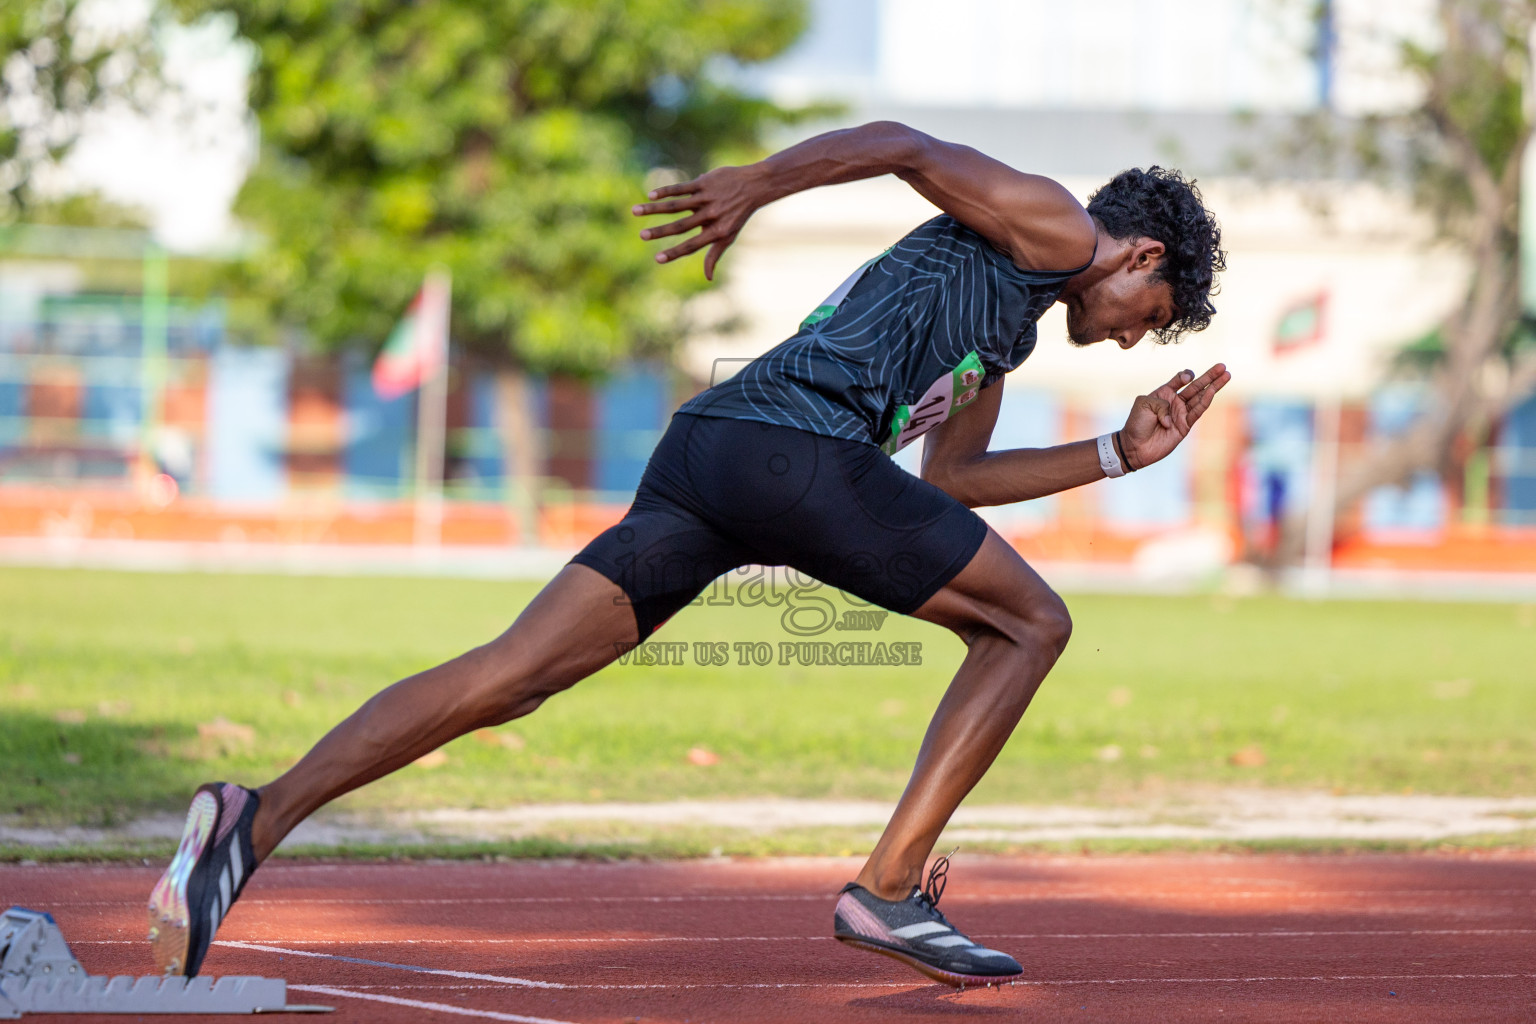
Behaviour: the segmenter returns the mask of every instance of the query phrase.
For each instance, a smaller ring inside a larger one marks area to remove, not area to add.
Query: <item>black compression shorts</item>
[[[912,613],[960,572],[980,547],[987,529],[980,517],[940,489],[900,468],[874,445],[826,437],[798,429],[742,420],[677,414],[651,456],[632,506],[622,521],[593,540],[572,561],[598,571],[621,587],[633,606],[641,641],[698,595],[718,576],[742,565],[787,565],[863,600],[900,613]]]

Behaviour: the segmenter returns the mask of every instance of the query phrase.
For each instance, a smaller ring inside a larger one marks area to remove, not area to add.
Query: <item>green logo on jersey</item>
[[[866,272],[885,255],[891,251],[892,246],[877,256],[865,262],[803,320],[800,325],[801,331],[832,316],[843,301]]]

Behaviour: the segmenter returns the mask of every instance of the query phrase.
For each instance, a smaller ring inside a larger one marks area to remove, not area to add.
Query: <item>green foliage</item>
[[[29,217],[37,201],[33,186],[38,171],[59,162],[77,140],[84,116],[117,101],[135,101],[157,80],[158,56],[152,44],[154,20],[109,28],[110,17],[86,20],[81,13],[90,6],[85,0],[8,0],[0,6],[0,224]]]
[[[28,224],[80,228],[99,228],[146,231],[151,226],[148,212],[140,208],[115,202],[96,192],[84,192],[64,196],[43,198],[33,197],[26,207],[26,220]]]
[[[1221,785],[1496,795],[1525,795],[1536,782],[1536,743],[1529,728],[1530,652],[1536,644],[1536,606],[1145,596],[1069,596],[1077,626],[1072,644],[973,799],[974,803],[1115,802]],[[194,785],[213,777],[258,784],[284,770],[331,726],[386,684],[499,634],[537,589],[532,583],[69,572],[7,569],[0,576],[0,766],[0,812],[40,822],[100,822],[181,807]],[[923,665],[882,668],[720,666],[612,667],[501,730],[522,742],[468,736],[449,745],[440,768],[411,766],[345,799],[343,808],[398,809],[539,802],[765,796],[894,799],[901,791],[933,708],[964,653],[959,641],[933,625],[892,616],[877,634],[829,633],[826,638],[921,642]],[[662,641],[784,641],[779,608],[699,605],[683,611],[657,638]],[[692,746],[711,748],[720,761],[704,768],[687,760]],[[1233,765],[1232,754],[1256,745],[1266,763]]]
[[[1529,70],[1528,35],[1536,8],[1525,0],[1459,0],[1444,5],[1441,23],[1447,37],[1438,48],[1428,49],[1409,43],[1403,44],[1404,65],[1418,73],[1432,92],[1431,100],[1420,113],[1440,132],[1463,135],[1470,140],[1478,156],[1495,176],[1501,175],[1509,160],[1519,158],[1526,120],[1523,104],[1524,82]]]
[[[789,115],[769,104],[743,95],[711,75],[720,61],[757,62],[784,50],[804,25],[800,0],[346,0],[172,0],[183,16],[226,15],[258,54],[250,94],[263,137],[261,160],[239,197],[237,211],[265,235],[266,249],[246,267],[250,285],[277,321],[302,327],[325,344],[382,343],[431,265],[447,266],[454,278],[454,338],[488,355],[545,370],[595,371],[632,351],[666,347],[677,333],[680,299],[702,285],[695,273],[657,273],[652,245],[640,241],[629,207],[643,197],[647,172],[660,167],[695,173],[717,159],[753,152],[764,129]]]

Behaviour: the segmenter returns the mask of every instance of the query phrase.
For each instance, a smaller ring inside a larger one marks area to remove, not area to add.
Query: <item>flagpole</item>
[[[426,292],[438,300],[434,303],[424,303],[424,327],[436,348],[429,358],[428,367],[418,392],[417,440],[415,466],[414,540],[418,551],[432,551],[441,546],[443,511],[443,488],[448,380],[448,341],[451,300],[451,280],[446,270],[436,269],[428,274]]]

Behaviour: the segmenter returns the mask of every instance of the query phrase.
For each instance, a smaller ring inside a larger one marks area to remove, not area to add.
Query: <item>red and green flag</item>
[[[1326,335],[1326,324],[1329,295],[1325,289],[1292,303],[1283,309],[1277,322],[1272,340],[1272,351],[1277,355],[1283,355],[1318,344]]]
[[[450,285],[446,274],[431,273],[388,338],[373,367],[372,382],[375,391],[382,400],[394,400],[420,387],[443,368],[447,357]]]

